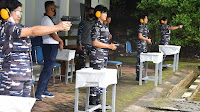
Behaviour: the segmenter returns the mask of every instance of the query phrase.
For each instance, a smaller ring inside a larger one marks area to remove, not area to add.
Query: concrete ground
[[[194,102],[185,100],[181,98],[181,96],[185,90],[185,88],[190,82],[195,77],[197,77],[198,69],[197,71],[197,66],[193,65],[194,66],[180,66],[178,71],[172,73],[172,68],[163,69],[163,78],[162,76],[163,83],[157,87],[154,86],[154,82],[149,81],[141,86],[138,85],[139,82],[135,80],[136,76],[135,71],[135,64],[131,63],[123,62],[123,75],[118,81],[117,87],[116,102],[116,112],[155,112],[160,111],[158,112],[173,111],[200,111],[199,107],[199,102]],[[57,78],[57,83],[53,85],[49,83],[49,91],[55,94],[55,98],[46,98],[42,101],[37,101],[33,107],[32,112],[73,112],[74,108],[75,88],[75,84],[74,79],[72,84],[65,85],[63,80],[61,83]],[[84,110],[85,94],[87,88],[80,88],[79,106],[79,110]],[[111,106],[111,88],[109,85],[107,95],[107,104]],[[154,64],[150,64],[148,71],[149,76],[154,74]],[[109,66],[110,68],[114,68],[113,66]],[[35,85],[37,85],[37,81],[36,83]]]

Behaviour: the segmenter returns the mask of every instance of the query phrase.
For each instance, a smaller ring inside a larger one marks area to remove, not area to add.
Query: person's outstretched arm
[[[184,25],[180,25],[178,26],[172,26],[168,29],[171,30],[175,30],[180,28],[180,30],[183,26]]]
[[[40,36],[49,34],[60,31],[68,31],[70,29],[71,25],[71,23],[67,21],[63,21],[61,22],[57,25],[49,26],[35,26],[28,28],[22,28],[21,34],[20,37],[35,36]]]

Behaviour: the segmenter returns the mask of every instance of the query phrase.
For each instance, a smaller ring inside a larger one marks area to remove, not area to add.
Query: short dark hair
[[[22,7],[22,4],[17,0],[0,0],[0,10],[4,8],[8,8],[10,12],[14,10],[18,7]],[[2,20],[1,16],[0,15],[0,20]]]
[[[161,22],[161,20],[166,21],[167,19],[167,17],[162,17],[160,20],[160,24]]]
[[[46,11],[48,7],[55,4],[54,1],[46,1],[45,4],[45,9]]]
[[[144,14],[139,16],[139,21],[137,22],[141,23],[140,20],[141,19],[143,19],[144,21],[145,16],[148,16],[148,14]]]
[[[102,12],[100,13],[108,12],[108,10],[105,6],[101,5],[97,5],[94,10],[94,14],[98,11]]]
[[[167,20],[167,17],[162,17],[160,20],[161,25],[162,23],[161,22],[162,20],[165,21]]]
[[[1,4],[0,9],[4,8],[8,8],[10,10],[8,11],[13,11],[14,10],[18,7],[22,7],[22,4],[17,0],[1,0],[0,2]]]
[[[146,15],[147,17],[148,15],[149,14],[144,14],[140,16],[139,19],[144,19]]]
[[[89,7],[87,10],[88,13],[89,11],[90,10],[94,10],[94,8],[93,7]]]
[[[162,20],[164,21],[167,20],[167,17],[162,17],[161,21]]]

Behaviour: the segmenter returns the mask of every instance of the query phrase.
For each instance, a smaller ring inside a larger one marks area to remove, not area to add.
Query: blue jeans
[[[53,45],[51,44],[44,44],[42,47],[43,54],[44,60],[44,66],[40,75],[37,87],[37,90],[35,95],[37,96],[41,96],[45,90],[46,91],[47,91],[48,85],[48,83],[50,79],[53,72],[53,69],[54,65],[58,50],[58,45],[54,44]]]

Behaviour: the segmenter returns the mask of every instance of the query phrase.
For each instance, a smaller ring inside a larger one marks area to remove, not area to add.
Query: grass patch
[[[142,86],[139,86],[137,81],[135,81],[135,77],[132,76],[133,73],[124,72],[123,75],[122,79],[118,82],[117,87],[116,106],[116,112],[121,112],[127,107],[137,101],[137,99],[143,96],[151,91],[154,87],[154,83],[153,81],[149,81],[145,84],[144,82]],[[187,68],[188,69],[196,69],[200,64],[199,65],[199,61],[193,60],[195,61],[188,61],[183,59],[179,59],[181,60],[179,63],[179,69]],[[116,60],[123,62],[123,65],[135,66],[136,62],[136,57],[117,57]],[[163,81],[169,78],[174,72],[173,73],[173,68],[166,68],[168,69],[163,69],[162,75],[162,79]],[[158,105],[162,106],[165,105],[166,101],[162,99],[157,99],[154,105],[158,106]],[[148,68],[153,69],[155,69],[155,64],[151,62],[148,62]],[[165,61],[166,64],[173,64],[173,58]],[[108,97],[108,104],[111,104],[111,98]],[[108,96],[112,95],[112,94],[108,92]],[[110,90],[108,91],[111,91],[111,87]],[[182,61],[183,60],[185,61]]]

